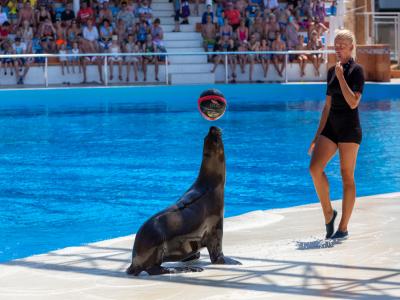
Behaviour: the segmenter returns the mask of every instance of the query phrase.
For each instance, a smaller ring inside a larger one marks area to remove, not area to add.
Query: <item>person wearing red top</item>
[[[77,17],[81,24],[86,24],[87,22],[87,20],[95,18],[94,17],[94,13],[91,7],[88,7],[86,2],[82,2],[81,8],[78,12]]]
[[[239,9],[233,8],[233,3],[228,1],[227,6],[224,12],[225,16],[228,20],[230,25],[232,26],[234,32],[239,26],[241,17]]]
[[[8,36],[10,33],[10,26],[9,22],[5,21],[1,26],[0,24],[0,43],[6,40],[7,40]]]

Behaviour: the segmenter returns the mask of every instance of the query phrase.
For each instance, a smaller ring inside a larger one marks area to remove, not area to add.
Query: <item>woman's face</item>
[[[347,39],[340,38],[336,38],[334,42],[334,46],[336,54],[339,60],[345,59],[351,56],[354,47],[351,41]]]

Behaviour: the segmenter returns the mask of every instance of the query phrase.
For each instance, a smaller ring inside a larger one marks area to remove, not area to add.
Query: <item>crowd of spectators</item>
[[[205,51],[212,51],[216,52],[227,51],[231,52],[240,51],[275,51],[298,50],[319,50],[323,48],[324,43],[324,33],[328,31],[326,20],[327,12],[332,15],[336,14],[337,1],[331,1],[327,9],[325,1],[321,0],[289,0],[284,3],[280,3],[276,0],[237,0],[233,2],[229,0],[218,0],[214,6],[208,5],[202,16],[202,28],[203,44]],[[253,80],[254,63],[261,63],[265,79],[267,75],[270,63],[282,78],[285,65],[285,56],[280,54],[241,54],[239,55],[229,55],[228,60],[231,70],[232,81],[235,82],[237,65],[239,65],[241,72],[245,74],[245,65],[249,64],[249,81]],[[322,54],[299,55],[289,55],[290,62],[298,62],[300,66],[300,73],[301,77],[305,76],[305,68],[307,60],[313,63],[315,76],[320,76],[320,67],[322,60]],[[223,60],[223,55],[214,55],[211,59],[214,65],[211,71],[215,72],[218,65]]]
[[[110,81],[114,79],[113,66],[118,64],[118,79],[122,82],[122,66],[126,67],[126,81],[130,81],[130,72],[132,68],[135,82],[139,80],[138,70],[142,69],[143,81],[146,81],[147,67],[149,63],[155,64],[155,79],[158,80],[158,64],[164,60],[164,56],[160,55],[146,56],[122,56],[118,53],[127,53],[166,52],[163,43],[163,30],[160,24],[160,19],[154,18],[151,7],[151,0],[140,0],[136,2],[129,0],[97,0],[81,1],[81,6],[76,15],[74,11],[72,0],[0,0],[0,54],[58,53],[61,66],[62,74],[79,72],[83,72],[83,83],[87,81],[86,71],[88,63],[98,65],[99,76],[100,82],[104,82],[102,67],[105,57],[87,56],[83,57],[75,56],[70,56],[66,54],[103,53],[116,54],[108,57]],[[17,84],[23,84],[26,75],[32,63],[43,63],[45,58],[24,59],[4,58],[0,60],[0,71],[2,76],[16,76]]]

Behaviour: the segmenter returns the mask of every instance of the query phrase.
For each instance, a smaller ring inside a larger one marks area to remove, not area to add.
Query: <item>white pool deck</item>
[[[193,264],[204,268],[204,272],[154,276],[128,277],[124,271],[129,264],[134,236],[123,237],[78,247],[72,247],[44,254],[0,264],[0,300],[22,299],[39,300],[55,299],[59,300],[144,299],[213,299],[366,299],[400,299],[400,192],[359,198],[349,228],[350,238],[341,242],[328,242],[323,239],[324,229],[322,214],[319,204],[267,211],[256,211],[243,215],[226,219],[224,235],[224,253],[242,262],[240,266],[211,265],[206,251],[202,251],[201,259]],[[334,201],[334,207],[341,211],[341,201]]]

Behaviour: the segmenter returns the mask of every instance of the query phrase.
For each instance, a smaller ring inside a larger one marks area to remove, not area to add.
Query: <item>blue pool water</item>
[[[254,210],[287,207],[318,201],[308,171],[309,159],[307,149],[317,127],[323,102],[322,98],[309,100],[283,99],[263,101],[265,97],[261,93],[258,98],[231,103],[225,116],[213,124],[202,119],[196,110],[167,110],[163,108],[140,106],[129,103],[99,101],[79,106],[34,104],[0,109],[0,261],[5,261],[68,246],[86,243],[134,233],[149,216],[177,200],[196,178],[201,161],[203,139],[211,124],[222,128],[227,162],[227,177],[225,203],[225,216],[231,216]],[[356,173],[358,196],[400,191],[400,99],[363,101],[360,107],[364,136],[359,155]],[[326,169],[331,185],[331,199],[342,198],[338,157]]]

